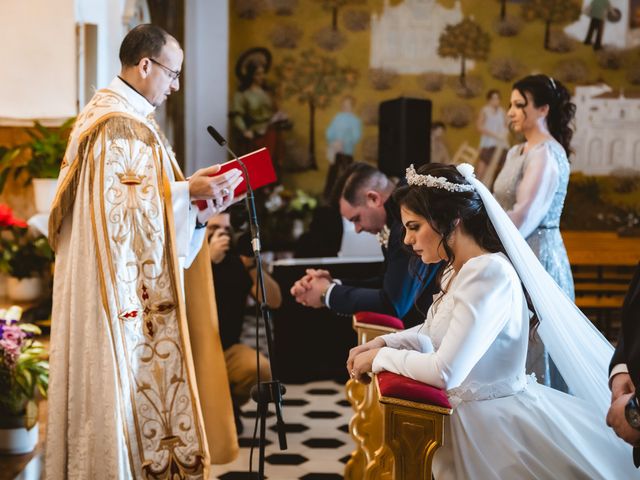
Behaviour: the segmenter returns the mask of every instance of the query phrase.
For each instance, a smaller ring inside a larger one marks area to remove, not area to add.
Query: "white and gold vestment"
[[[188,186],[166,141],[153,119],[153,105],[117,77],[108,88],[98,91],[78,117],[70,138],[49,223],[49,239],[56,252],[51,341],[51,365],[46,466],[47,478],[58,479],[77,478],[106,479],[207,478],[209,464],[231,462],[238,450],[223,353],[219,338],[214,291],[207,249],[203,245],[205,229],[195,230],[195,211],[190,206]]]

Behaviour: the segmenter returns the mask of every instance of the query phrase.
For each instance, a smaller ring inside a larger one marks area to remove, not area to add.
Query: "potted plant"
[[[42,291],[42,276],[49,272],[53,259],[53,253],[46,238],[41,235],[36,236],[30,232],[26,223],[22,220],[15,218],[10,208],[6,205],[0,204],[0,272],[8,274],[7,287],[7,296],[16,301],[31,301],[37,299]]]
[[[38,409],[37,401],[39,397],[46,399],[49,377],[48,355],[43,345],[34,338],[41,333],[37,326],[19,322],[22,312],[20,308],[15,306],[6,310],[0,308],[0,453],[21,454],[31,452],[38,441],[38,429],[37,425]]]
[[[1,193],[9,176],[12,175],[15,181],[22,175],[26,174],[25,186],[33,181],[36,210],[40,212],[48,212],[55,195],[57,179],[67,145],[68,131],[75,121],[75,117],[67,120],[58,128],[49,128],[36,121],[33,128],[25,129],[31,140],[12,148],[3,147],[0,151],[0,193]]]

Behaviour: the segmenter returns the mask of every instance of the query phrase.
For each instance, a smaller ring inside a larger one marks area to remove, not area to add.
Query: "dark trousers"
[[[595,42],[593,46],[594,50],[601,49],[602,47],[602,39],[604,27],[604,19],[591,18],[586,37],[584,41],[585,44],[590,45],[594,32],[596,33],[596,38]]]

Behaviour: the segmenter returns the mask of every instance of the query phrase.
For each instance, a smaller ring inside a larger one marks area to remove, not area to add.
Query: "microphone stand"
[[[286,390],[277,378],[275,367],[271,322],[271,311],[266,302],[266,291],[262,268],[261,250],[259,226],[255,204],[254,193],[250,184],[250,178],[245,165],[229,147],[226,140],[210,125],[206,130],[220,146],[224,147],[231,156],[237,161],[241,168],[247,185],[247,192],[245,203],[249,218],[250,230],[252,239],[251,243],[254,256],[256,262],[258,286],[261,293],[260,309],[265,331],[269,361],[272,377],[271,381],[260,381],[258,368],[258,384],[252,387],[251,394],[252,398],[257,404],[257,416],[256,421],[260,424],[259,445],[259,459],[258,480],[264,480],[264,473],[266,438],[266,423],[269,402],[275,405],[276,423],[276,428],[278,436],[280,450],[287,450],[287,444],[285,426],[282,414],[282,397]],[[256,349],[259,353],[259,336],[256,334]]]

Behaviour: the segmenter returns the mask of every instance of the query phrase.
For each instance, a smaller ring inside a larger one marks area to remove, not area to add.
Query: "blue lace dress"
[[[524,144],[516,145],[509,150],[504,166],[494,184],[494,195],[496,199],[518,226],[529,245],[547,271],[561,288],[571,299],[575,298],[573,281],[569,261],[559,228],[562,211],[567,191],[570,169],[566,154],[562,146],[556,140],[550,139],[532,147],[527,153],[523,152]],[[527,370],[534,372],[542,383],[566,391],[566,386],[547,356],[541,341],[535,337],[529,344]],[[529,178],[523,179],[526,171]]]

